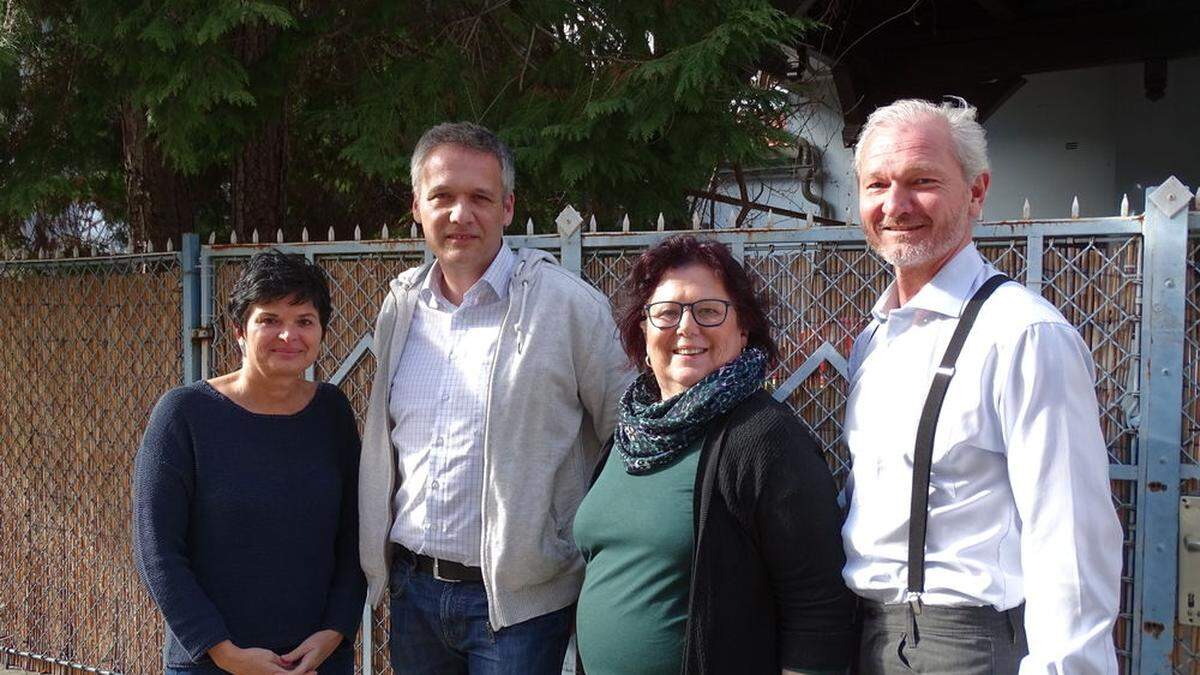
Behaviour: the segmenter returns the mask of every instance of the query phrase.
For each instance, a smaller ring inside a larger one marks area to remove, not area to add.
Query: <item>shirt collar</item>
[[[508,246],[502,244],[497,254],[482,276],[464,295],[463,306],[469,306],[506,299],[516,257]],[[420,287],[419,296],[427,305],[437,308],[454,308],[453,304],[446,299],[442,287],[443,281],[439,262],[435,260]]]
[[[951,317],[959,316],[977,278],[985,267],[985,263],[972,242],[965,247],[949,260],[909,301],[904,308],[919,309]],[[879,321],[886,321],[889,313],[899,308],[896,282],[893,281],[872,308],[872,316]]]

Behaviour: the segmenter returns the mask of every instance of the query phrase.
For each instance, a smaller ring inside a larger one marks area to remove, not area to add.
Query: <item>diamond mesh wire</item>
[[[1200,464],[1200,232],[1192,232],[1188,240],[1185,319],[1184,368],[1182,451],[1181,462],[1186,466]],[[1175,628],[1176,642],[1172,660],[1175,673],[1194,675],[1200,672],[1200,627],[1177,624]],[[1200,481],[1188,480],[1181,483],[1181,495],[1200,496]]]
[[[1200,233],[1194,233],[1188,241],[1185,332],[1184,403],[1183,415],[1184,421],[1184,429],[1181,461],[1185,464],[1195,465],[1200,463]]]
[[[607,296],[615,302],[623,281],[627,276],[635,261],[644,249],[640,248],[623,248],[607,250],[593,250],[584,252],[581,276]]]
[[[1113,502],[1123,530],[1122,555],[1123,562],[1120,585],[1120,605],[1113,632],[1120,673],[1133,673],[1133,647],[1135,635],[1133,612],[1136,591],[1133,577],[1136,549],[1137,481],[1112,480],[1111,485]]]
[[[1046,239],[1043,268],[1043,296],[1058,307],[1068,321],[1078,328],[1094,359],[1102,427],[1112,463],[1129,465],[1137,463],[1136,448],[1137,427],[1133,419],[1138,413],[1140,398],[1139,370],[1140,304],[1142,285],[1142,243],[1140,237],[1093,238]]]
[[[143,588],[133,564],[128,527],[131,463],[151,409],[161,393],[182,382],[181,273],[177,255],[167,254],[92,260],[0,263],[0,425],[0,542],[0,646],[111,671],[138,673],[160,671],[161,621]],[[46,664],[30,660],[25,666],[45,668]]]
[[[890,281],[889,271],[877,256],[861,246],[816,244],[793,248],[751,247],[745,251],[744,264],[759,288],[768,289],[769,315],[780,352],[779,362],[769,375],[769,382],[776,386],[782,383],[824,344],[832,345],[842,357],[848,355],[856,337],[867,324],[871,307]],[[805,420],[825,449],[827,462],[839,484],[848,476],[849,458],[842,441],[842,411],[847,393],[847,383],[844,375],[826,361],[821,363],[789,397],[786,402]]]

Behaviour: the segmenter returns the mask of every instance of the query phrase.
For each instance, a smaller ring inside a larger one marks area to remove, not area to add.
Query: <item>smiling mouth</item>
[[[679,348],[672,351],[674,354],[682,356],[696,356],[707,352],[708,350],[704,348]]]
[[[886,232],[897,232],[901,233],[913,231],[925,228],[931,223],[922,220],[918,221],[897,221],[886,217],[880,224],[879,230]]]

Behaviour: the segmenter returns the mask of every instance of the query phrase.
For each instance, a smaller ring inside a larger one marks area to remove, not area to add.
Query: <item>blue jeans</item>
[[[572,607],[564,608],[494,632],[488,620],[487,598],[482,582],[440,582],[430,575],[416,572],[410,554],[398,550],[393,557],[390,578],[390,658],[393,671],[405,675],[493,674],[534,675],[560,675],[569,638]]]

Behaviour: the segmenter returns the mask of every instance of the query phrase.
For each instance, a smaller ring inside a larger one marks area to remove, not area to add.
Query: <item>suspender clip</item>
[[[940,366],[936,368],[936,374],[943,375],[949,377],[953,377],[957,369],[953,366],[946,367]]]
[[[904,601],[909,605],[911,610],[914,615],[920,615],[922,611],[922,605],[921,600],[922,592],[908,591]]]

